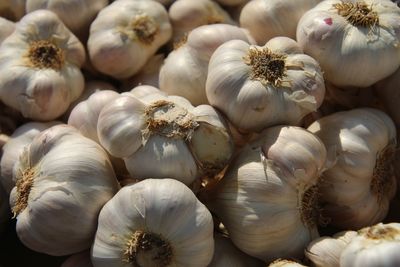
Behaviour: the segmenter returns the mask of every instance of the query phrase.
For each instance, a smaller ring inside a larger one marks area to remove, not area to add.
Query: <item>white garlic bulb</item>
[[[53,12],[45,10],[38,10],[24,16],[16,25],[15,31],[0,44],[0,99],[7,105],[21,112],[24,117],[37,120],[52,120],[63,114],[67,109],[70,103],[79,97],[84,87],[84,79],[80,69],[85,59],[84,47],[76,37],[68,30]]]
[[[221,23],[228,24],[235,24],[235,22],[231,19],[229,15],[219,4],[214,1],[210,0],[198,0],[194,1],[190,0],[176,0],[170,7],[168,11],[170,20],[173,28],[173,41],[177,43],[187,34],[192,30],[200,26],[204,25]]]
[[[108,0],[78,0],[73,1],[69,0],[26,0],[26,12],[28,13],[40,9],[46,9],[56,13],[66,26],[77,36],[84,40],[86,39],[88,34],[90,25],[96,16],[99,11],[103,8],[108,5]]]
[[[297,32],[297,40],[304,51],[319,62],[324,72],[325,79],[338,86],[349,86],[368,87],[393,73],[400,65],[400,26],[399,22],[400,9],[397,5],[389,0],[325,0],[304,14],[298,23]]]
[[[72,255],[65,260],[60,267],[93,267],[93,264],[91,263],[90,252],[89,250]]]
[[[171,95],[178,95],[186,98],[195,106],[202,104],[208,104],[205,90],[208,68],[208,63],[213,52],[222,44],[230,40],[242,40],[248,43],[254,43],[254,41],[245,30],[233,25],[225,24],[211,24],[197,27],[188,34],[186,42],[169,54],[160,70],[160,90],[166,92]]]
[[[15,179],[14,166],[17,161],[24,150],[25,146],[29,145],[36,136],[42,131],[53,126],[62,123],[60,122],[54,121],[52,122],[43,123],[41,122],[29,122],[22,125],[16,129],[5,144],[2,149],[3,154],[1,158],[0,164],[1,168],[1,182],[8,195],[15,185]]]
[[[0,17],[0,44],[2,43],[4,39],[12,33],[15,29],[15,23],[6,19],[2,17]]]
[[[299,263],[291,260],[280,259],[276,260],[267,266],[270,267],[306,267],[306,266]]]
[[[396,180],[392,165],[396,144],[396,130],[394,124],[388,115],[378,110],[370,108],[361,108],[348,111],[338,112],[320,119],[309,126],[308,130],[318,136],[324,143],[329,155],[336,155],[336,163],[330,168],[325,171],[319,187],[324,214],[331,219],[331,224],[342,229],[359,229],[380,222],[387,214],[390,202],[396,192]]]
[[[87,44],[91,62],[98,71],[118,79],[128,78],[138,72],[163,44],[169,41],[172,35],[172,28],[168,18],[168,13],[163,5],[153,0],[118,0],[101,10],[96,18],[91,25],[89,38]]]
[[[26,0],[4,0],[0,1],[0,17],[6,18],[6,19],[14,21],[18,21],[20,18],[24,16],[25,12],[25,8]]]
[[[188,185],[198,178],[204,175],[214,176],[225,167],[230,159],[233,152],[233,143],[224,121],[215,109],[207,105],[202,105],[195,108],[184,98],[177,96],[165,96],[164,94],[152,92],[140,97],[151,86],[141,86],[142,90],[132,93],[135,89],[128,93],[122,95],[107,105],[102,109],[99,117],[97,129],[100,142],[112,156],[124,159],[127,168],[132,177],[139,179],[151,178],[162,178],[166,177],[179,179]]]
[[[253,0],[255,1],[250,1],[242,8],[240,15],[240,26],[244,28],[248,29],[259,45],[263,45],[268,41],[274,37],[281,36],[285,36],[295,40],[296,36],[296,32],[297,24],[303,14],[321,1],[322,0],[298,0],[294,1],[290,0],[271,0],[267,1],[263,0]]]
[[[326,151],[322,142],[314,135],[302,128],[293,126],[278,126],[267,129],[261,133],[259,138],[243,147],[230,165],[224,177],[216,187],[216,191],[210,194],[205,203],[221,221],[226,228],[232,241],[239,249],[252,256],[268,262],[272,261],[278,258],[296,258],[301,259],[304,249],[310,241],[318,236],[317,224],[319,219],[317,200],[317,189],[316,185],[325,166],[326,158]]]
[[[286,37],[275,37],[269,41],[262,47],[252,45],[240,40],[229,41],[219,46],[210,59],[206,84],[206,93],[209,103],[222,111],[233,125],[243,132],[258,132],[270,126],[281,124],[297,125],[305,115],[315,110],[321,105],[325,92],[324,82],[321,70],[317,62],[312,58],[304,54],[301,49],[295,41]]]
[[[25,149],[15,166],[15,173],[16,185],[13,189],[10,196],[10,206],[17,219],[16,228],[17,235],[23,244],[34,251],[56,256],[66,255],[79,252],[89,248],[92,244],[96,229],[98,215],[103,205],[118,191],[119,187],[110,161],[105,151],[95,142],[83,136],[73,127],[65,125],[58,125],[41,132]]]
[[[92,260],[94,267],[150,266],[165,267],[169,266],[180,267],[203,267],[210,263],[214,253],[213,223],[211,214],[206,208],[196,197],[190,189],[183,184],[173,179],[148,179],[135,184],[123,187],[110,201],[105,204],[99,215],[98,227],[92,249]]]

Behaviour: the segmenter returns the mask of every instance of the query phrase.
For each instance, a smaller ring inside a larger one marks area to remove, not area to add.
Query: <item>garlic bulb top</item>
[[[253,0],[255,1],[250,1],[242,8],[240,15],[240,26],[244,28],[248,29],[259,45],[263,45],[268,41],[274,37],[281,36],[285,36],[295,40],[296,36],[296,32],[297,24],[303,14],[321,1],[322,0],[299,0],[295,1],[289,0],[271,0],[267,1],[263,0]]]
[[[349,86],[368,87],[394,72],[400,65],[400,24],[398,23],[400,15],[400,8],[394,3],[389,0],[330,0],[322,2],[304,14],[298,23],[297,32],[297,40],[304,51],[319,62],[324,72],[325,79],[338,86]]]
[[[15,31],[0,44],[0,99],[7,105],[19,110],[25,117],[37,120],[53,120],[65,112],[72,101],[79,97],[84,87],[84,79],[80,69],[85,59],[84,47],[74,35],[68,30],[53,12],[45,10],[38,10],[24,16],[16,25]]]
[[[87,251],[82,252],[72,255],[65,260],[60,267],[93,267],[93,265],[91,262],[90,255],[90,251],[87,250]]]
[[[236,26],[225,24],[212,24],[200,26],[190,32],[187,37],[187,41],[169,54],[161,68],[159,77],[160,89],[171,95],[177,95],[182,96],[189,100],[193,105],[208,104],[205,89],[208,67],[208,63],[213,52],[222,44],[230,40],[242,40],[249,43],[254,43],[254,41],[247,31]]]
[[[39,122],[29,122],[22,125],[15,130],[7,142],[2,149],[3,154],[1,158],[1,176],[1,182],[8,195],[15,185],[15,181],[14,164],[18,161],[20,156],[24,150],[25,146],[29,145],[32,141],[40,132],[57,124],[60,124],[61,122],[54,121],[52,122],[43,123]]]
[[[211,214],[202,203],[198,200],[190,189],[180,182],[173,179],[148,179],[137,183],[124,187],[108,202],[104,206],[99,215],[98,227],[92,249],[92,260],[94,267],[144,266],[165,267],[169,266],[180,267],[203,267],[210,263],[214,252],[213,223]]]
[[[217,48],[210,60],[206,85],[206,93],[209,103],[221,110],[236,127],[244,132],[258,132],[270,126],[281,124],[297,125],[305,115],[315,110],[321,105],[325,91],[324,82],[321,70],[318,64],[314,59],[303,53],[301,49],[295,41],[286,37],[275,37],[269,41],[262,47],[248,44],[243,41],[237,40],[228,41]]]
[[[318,236],[317,223],[318,218],[317,191],[316,185],[320,175],[325,167],[326,157],[326,150],[321,141],[314,135],[302,128],[291,126],[278,126],[267,129],[261,133],[259,138],[243,147],[230,165],[224,177],[216,187],[216,191],[210,194],[205,203],[221,221],[225,226],[233,242],[239,249],[252,256],[268,262],[272,261],[278,258],[287,258],[302,257],[304,249],[309,242]]]
[[[195,108],[184,98],[177,96],[166,96],[160,93],[151,93],[142,97],[136,96],[131,92],[122,95],[104,107],[100,114],[97,129],[100,142],[112,156],[123,158],[127,168],[132,177],[142,179],[150,177],[157,178],[169,177],[179,179],[187,185],[203,175],[214,175],[221,171],[227,164],[233,152],[233,144],[223,119],[213,107],[206,105],[202,105]]]
[[[156,1],[148,0],[118,0],[101,10],[96,18],[91,25],[89,38],[87,44],[90,58],[95,68],[99,71],[118,79],[122,79],[130,77],[139,71],[156,51],[171,38],[172,32],[172,28],[168,18],[168,14],[164,6]]]
[[[90,24],[94,19],[99,11],[103,8],[108,5],[108,0],[39,0],[26,0],[26,12],[28,13],[40,9],[46,9],[56,13],[66,26],[76,35],[86,40],[89,29]]]
[[[110,161],[105,151],[97,143],[83,136],[73,127],[65,125],[58,125],[41,132],[25,149],[15,166],[15,173],[16,185],[13,189],[10,196],[10,206],[17,219],[16,228],[17,235],[23,244],[34,251],[56,256],[66,255],[79,252],[89,248],[93,241],[97,225],[97,220],[101,207],[118,191],[119,187]]]
[[[4,39],[12,33],[15,29],[15,23],[6,19],[2,17],[0,17],[0,44],[2,43]]]
[[[0,17],[6,18],[6,19],[14,21],[18,21],[20,18],[24,16],[25,12],[25,5],[27,0],[4,0],[0,1]]]
[[[388,115],[378,110],[370,108],[360,108],[348,111],[338,112],[320,119],[309,126],[308,130],[318,136],[324,143],[329,155],[336,155],[335,164],[325,171],[319,187],[324,214],[331,219],[332,226],[347,229],[357,229],[380,222],[387,214],[390,201],[396,192],[396,180],[392,165],[396,144],[396,130],[394,124]]]

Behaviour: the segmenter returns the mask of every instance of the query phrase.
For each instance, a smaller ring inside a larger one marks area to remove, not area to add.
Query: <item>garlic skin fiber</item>
[[[280,124],[298,125],[305,115],[314,111],[321,105],[325,92],[323,76],[317,61],[305,54],[294,40],[286,37],[277,37],[268,41],[263,47],[252,45],[240,40],[228,41],[217,48],[210,59],[206,84],[206,94],[209,103],[222,111],[233,125],[243,132],[259,132],[268,127]]]
[[[270,262],[279,258],[302,258],[304,249],[310,241],[319,236],[317,226],[318,221],[316,185],[326,163],[326,151],[322,142],[314,135],[302,128],[291,126],[279,126],[266,129],[261,133],[259,138],[243,147],[230,165],[225,175],[205,203],[226,228],[233,243],[241,250],[247,254],[265,261]]]
[[[98,215],[103,205],[118,191],[119,187],[110,161],[105,151],[97,143],[83,136],[73,127],[65,125],[57,125],[42,132],[26,147],[15,167],[16,186],[12,191],[10,197],[10,206],[17,219],[16,228],[17,235],[24,245],[35,251],[55,256],[61,256],[76,253],[89,248],[92,244],[96,229]]]
[[[298,23],[296,36],[298,42],[305,52],[314,58],[320,63],[325,79],[338,86],[345,86],[368,87],[393,73],[400,65],[400,24],[398,23],[400,15],[400,8],[394,3],[388,0],[325,0],[312,9],[305,13]]]
[[[172,28],[168,18],[168,14],[164,6],[156,1],[148,0],[117,0],[112,3],[100,11],[98,15],[91,25],[90,29],[90,33],[87,45],[91,61],[96,69],[102,73],[113,77],[117,79],[125,79],[137,73],[156,52],[161,46],[168,42],[172,35]]]
[[[348,230],[357,229],[377,223],[384,219],[388,211],[390,202],[396,191],[396,179],[392,165],[396,148],[396,129],[390,117],[380,110],[369,108],[358,108],[329,115],[319,119],[308,127],[308,130],[318,136],[326,146],[329,155],[336,155],[335,164],[324,172],[319,188],[321,201],[324,215],[331,219],[331,224],[336,227]]]
[[[213,223],[211,214],[202,203],[198,200],[190,189],[180,182],[173,179],[147,179],[132,185],[125,186],[108,202],[104,206],[100,212],[97,232],[91,252],[92,262],[95,267],[147,266],[152,267],[204,267],[210,263],[214,253]]]
[[[68,30],[53,12],[45,10],[38,10],[24,16],[16,25],[15,31],[0,44],[0,100],[9,106],[21,112],[23,116],[30,119],[47,121],[55,119],[66,111],[70,103],[79,97],[84,87],[84,79],[80,69],[85,59],[84,47],[76,37]]]

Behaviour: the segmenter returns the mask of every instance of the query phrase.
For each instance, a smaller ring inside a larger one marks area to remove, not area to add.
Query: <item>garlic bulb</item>
[[[214,255],[212,260],[208,267],[249,267],[247,266],[256,267],[261,267],[265,266],[265,263],[249,256],[241,251],[233,245],[229,238],[218,234],[214,236],[215,242],[215,246]]]
[[[52,122],[43,123],[39,122],[29,122],[22,125],[15,130],[7,142],[2,149],[3,154],[1,158],[0,164],[1,168],[1,182],[8,195],[15,185],[15,179],[14,167],[15,163],[19,160],[20,155],[23,153],[25,146],[29,145],[36,136],[42,131],[55,125],[60,124],[60,122],[54,121]]]
[[[96,231],[98,215],[102,206],[118,191],[119,187],[111,164],[105,151],[95,142],[82,136],[77,130],[70,126],[64,125],[58,125],[50,128],[38,134],[25,149],[15,166],[15,173],[16,185],[13,189],[10,196],[10,206],[17,219],[16,228],[17,235],[24,245],[35,251],[55,256],[67,255],[87,249],[91,246]]]
[[[208,104],[205,90],[205,86],[207,77],[208,63],[213,52],[222,44],[230,40],[242,40],[248,43],[255,43],[247,32],[239,27],[227,24],[212,24],[198,27],[188,34],[187,41],[178,48],[168,54],[168,56],[160,70],[160,89],[171,95],[178,95],[186,98],[195,106],[202,104]]]
[[[396,180],[392,165],[396,144],[396,129],[389,116],[379,110],[367,108],[361,108],[348,111],[340,112],[321,118],[308,127],[308,130],[318,136],[324,143],[329,155],[336,155],[336,164],[325,171],[319,187],[324,214],[331,219],[331,224],[337,227],[345,229],[357,229],[380,222],[387,214],[390,202],[396,192]]]
[[[0,44],[2,43],[4,39],[12,33],[15,29],[15,23],[8,20],[4,18],[0,17]]]
[[[215,192],[210,194],[205,203],[221,221],[225,226],[233,243],[244,252],[267,262],[280,258],[297,258],[301,259],[304,249],[309,242],[318,236],[317,223],[318,217],[317,194],[317,183],[326,161],[326,150],[321,141],[311,133],[302,128],[293,126],[278,126],[267,129],[260,134],[260,138],[244,146],[230,165],[224,177],[217,186]]]
[[[73,1],[69,0],[26,0],[26,12],[28,13],[40,9],[46,9],[56,13],[66,26],[76,35],[85,40],[88,34],[90,25],[95,18],[98,12],[103,8],[108,5],[108,0],[77,0]]]
[[[37,120],[52,120],[63,114],[67,109],[70,103],[79,97],[84,87],[84,78],[79,68],[83,63],[85,59],[84,47],[74,35],[66,28],[55,14],[46,10],[38,10],[24,16],[16,25],[15,31],[0,44],[0,100],[6,104],[20,111],[24,117]]]
[[[95,267],[150,266],[165,267],[169,266],[180,267],[203,267],[210,263],[214,252],[213,223],[211,214],[202,203],[198,200],[190,189],[183,184],[173,179],[148,179],[135,184],[123,187],[110,201],[105,204],[99,215],[98,227],[92,249],[92,262]]]
[[[268,267],[306,267],[306,266],[294,261],[281,259],[279,259],[271,263]]]
[[[172,32],[172,28],[168,18],[168,14],[164,6],[156,1],[148,0],[118,0],[101,10],[96,18],[91,25],[90,29],[90,33],[87,45],[91,61],[97,70],[118,79],[128,78],[138,72],[146,63],[151,56],[155,54],[157,50],[171,38]]]
[[[18,21],[20,18],[24,16],[25,12],[25,5],[27,0],[1,0],[0,3],[0,17],[6,18],[6,19],[14,21]]]
[[[132,177],[139,179],[151,178],[162,178],[166,177],[178,179],[188,185],[201,176],[206,175],[213,176],[220,172],[227,164],[233,152],[233,144],[223,118],[218,113],[215,109],[207,105],[202,105],[195,108],[184,98],[177,96],[166,96],[160,93],[150,93],[141,97],[137,97],[131,92],[119,97],[104,107],[101,111],[98,122],[97,131],[101,145],[112,155],[124,159],[127,168]],[[140,88],[152,88],[149,86],[144,86]]]
[[[389,0],[325,0],[304,14],[298,23],[297,32],[297,40],[304,51],[319,62],[324,72],[325,79],[338,86],[349,86],[368,87],[393,73],[400,65],[400,23],[399,25],[400,8]]]
[[[296,36],[296,32],[297,24],[303,14],[321,1],[322,0],[298,0],[294,1],[290,0],[271,0],[267,1],[263,0],[253,0],[255,1],[250,1],[242,8],[240,15],[240,26],[244,28],[248,29],[259,45],[263,45],[268,41],[274,37],[281,36],[285,36],[295,40]]]
[[[228,24],[235,24],[235,22],[231,19],[229,15],[219,4],[214,1],[210,0],[198,0],[194,1],[190,0],[176,0],[170,7],[168,11],[170,20],[173,28],[173,42],[179,42],[187,34],[192,30],[200,26],[204,25],[221,23]]]
[[[309,113],[316,110],[321,104],[325,93],[324,81],[318,63],[312,58],[304,54],[295,41],[286,37],[276,37],[267,42],[263,47],[251,45],[239,40],[228,41],[217,48],[210,60],[206,85],[206,93],[209,103],[222,111],[235,126],[243,132],[258,132],[270,126],[281,124],[289,124],[294,125],[299,124],[302,118]]]
[[[90,255],[90,251],[86,251],[82,252],[72,255],[65,260],[60,267],[93,267],[93,265],[91,262]]]

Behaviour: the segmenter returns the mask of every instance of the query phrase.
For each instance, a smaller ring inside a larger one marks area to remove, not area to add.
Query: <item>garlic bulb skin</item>
[[[27,146],[15,166],[16,184],[10,195],[10,206],[17,219],[16,228],[17,235],[24,245],[35,251],[55,256],[61,256],[76,253],[89,248],[92,243],[96,231],[98,215],[102,206],[118,191],[119,187],[110,161],[107,155],[100,145],[82,135],[73,127],[66,125],[56,125],[42,132]]]
[[[164,267],[168,266],[181,267],[204,267],[210,263],[214,253],[213,225],[212,216],[206,208],[196,197],[190,189],[183,184],[173,179],[147,179],[132,185],[124,186],[110,201],[105,204],[100,213],[98,223],[98,227],[92,249],[92,262],[95,267],[150,266]]]
[[[86,251],[82,252],[72,255],[65,260],[60,267],[93,267],[93,266],[92,262],[91,264],[90,251]]]
[[[325,165],[326,159],[326,151],[321,141],[314,135],[302,128],[293,126],[278,126],[266,129],[261,133],[259,138],[243,147],[230,165],[224,177],[218,185],[215,192],[211,194],[206,204],[225,226],[233,243],[241,250],[247,254],[267,262],[280,258],[297,258],[301,259],[304,249],[311,240],[318,237],[316,205],[317,196],[315,186]]]
[[[137,96],[133,93],[134,89],[130,92],[122,95],[104,107],[99,116],[97,131],[101,145],[114,157],[123,158],[127,168],[132,177],[139,179],[168,177],[178,179],[187,185],[203,175],[214,175],[221,171],[229,161],[233,151],[233,143],[224,121],[215,109],[207,105],[202,105],[195,108],[184,98],[177,96],[167,96],[161,93],[150,92],[140,97],[151,86],[141,86],[141,91],[136,91]]]
[[[329,0],[322,2],[304,14],[298,24],[296,36],[297,40],[304,51],[319,62],[324,72],[325,79],[338,86],[347,86],[368,87],[393,73],[400,65],[400,25],[398,21],[400,14],[400,7],[388,0]]]
[[[19,160],[20,155],[23,153],[25,146],[29,145],[32,141],[40,132],[53,126],[62,123],[60,122],[55,121],[51,122],[44,123],[40,122],[29,122],[22,125],[15,130],[7,142],[2,149],[3,154],[1,158],[0,164],[1,168],[1,182],[8,195],[11,191],[15,184],[15,179],[14,167],[15,163]]]
[[[6,19],[2,17],[0,17],[0,44],[2,43],[4,39],[12,33],[15,29],[15,23]]]
[[[186,98],[195,106],[208,103],[205,91],[205,87],[208,69],[208,63],[213,52],[222,44],[230,40],[242,40],[248,43],[254,43],[254,41],[250,36],[247,31],[236,26],[225,24],[212,24],[197,27],[188,34],[186,43],[169,53],[165,61],[160,70],[160,90],[172,95],[178,95]]]
[[[21,112],[24,117],[36,120],[50,121],[63,114],[67,109],[70,103],[79,97],[84,87],[84,79],[80,69],[85,59],[84,47],[76,37],[68,30],[54,13],[46,10],[38,10],[24,16],[16,25],[16,30],[2,42],[0,48],[0,99],[7,105]]]
[[[0,2],[0,17],[6,18],[6,19],[14,21],[17,21],[24,16],[25,12],[25,8],[26,0],[3,0],[1,1]]]
[[[268,267],[306,267],[306,266],[301,264],[297,262],[296,262],[289,260],[279,259],[271,263]]]
[[[118,79],[122,79],[127,78],[137,73],[156,52],[161,46],[168,42],[172,35],[172,28],[168,18],[168,14],[164,6],[156,1],[140,0],[117,0],[101,10],[96,18],[91,25],[90,29],[90,33],[87,45],[91,61],[96,69],[103,73]]]
[[[194,1],[188,0],[176,0],[170,7],[168,11],[169,16],[173,29],[173,41],[178,42],[187,34],[192,30],[198,27],[203,25],[223,23],[226,24],[235,24],[235,22],[231,19],[229,15],[219,4],[214,1],[210,0],[198,0]]]
[[[324,143],[329,155],[336,155],[336,164],[325,171],[319,187],[324,214],[331,219],[331,224],[336,227],[344,229],[358,229],[380,222],[387,214],[390,202],[396,192],[396,180],[392,165],[396,144],[396,131],[393,121],[384,112],[371,108],[361,108],[348,111],[338,112],[320,119],[309,126],[308,130],[318,136]]]
[[[263,45],[268,41],[274,37],[281,36],[285,36],[295,40],[296,37],[296,32],[297,24],[303,14],[321,1],[322,0],[299,0],[295,1],[289,0],[271,0],[269,1],[259,0],[250,1],[242,8],[239,19],[241,27],[248,29],[259,45]]]
[[[80,37],[84,40],[86,39],[88,34],[90,25],[100,10],[108,5],[108,0],[39,0],[26,0],[26,12],[28,13],[40,9],[46,9],[56,13],[63,22],[75,35]]]
[[[240,40],[229,41],[219,46],[210,59],[206,84],[206,93],[209,103],[219,109],[225,114],[235,127],[244,132],[258,132],[273,125],[284,124],[297,125],[305,115],[314,111],[321,105],[325,92],[324,82],[321,70],[317,62],[312,58],[304,54],[301,49],[295,41],[286,37],[275,37],[269,41],[262,47],[248,44]]]
[[[215,247],[214,254],[213,258],[211,262],[207,267],[246,267],[250,266],[255,267],[262,267],[266,265],[261,261],[251,257],[244,253],[234,246],[228,237],[223,236],[219,234],[214,235],[215,243]]]

